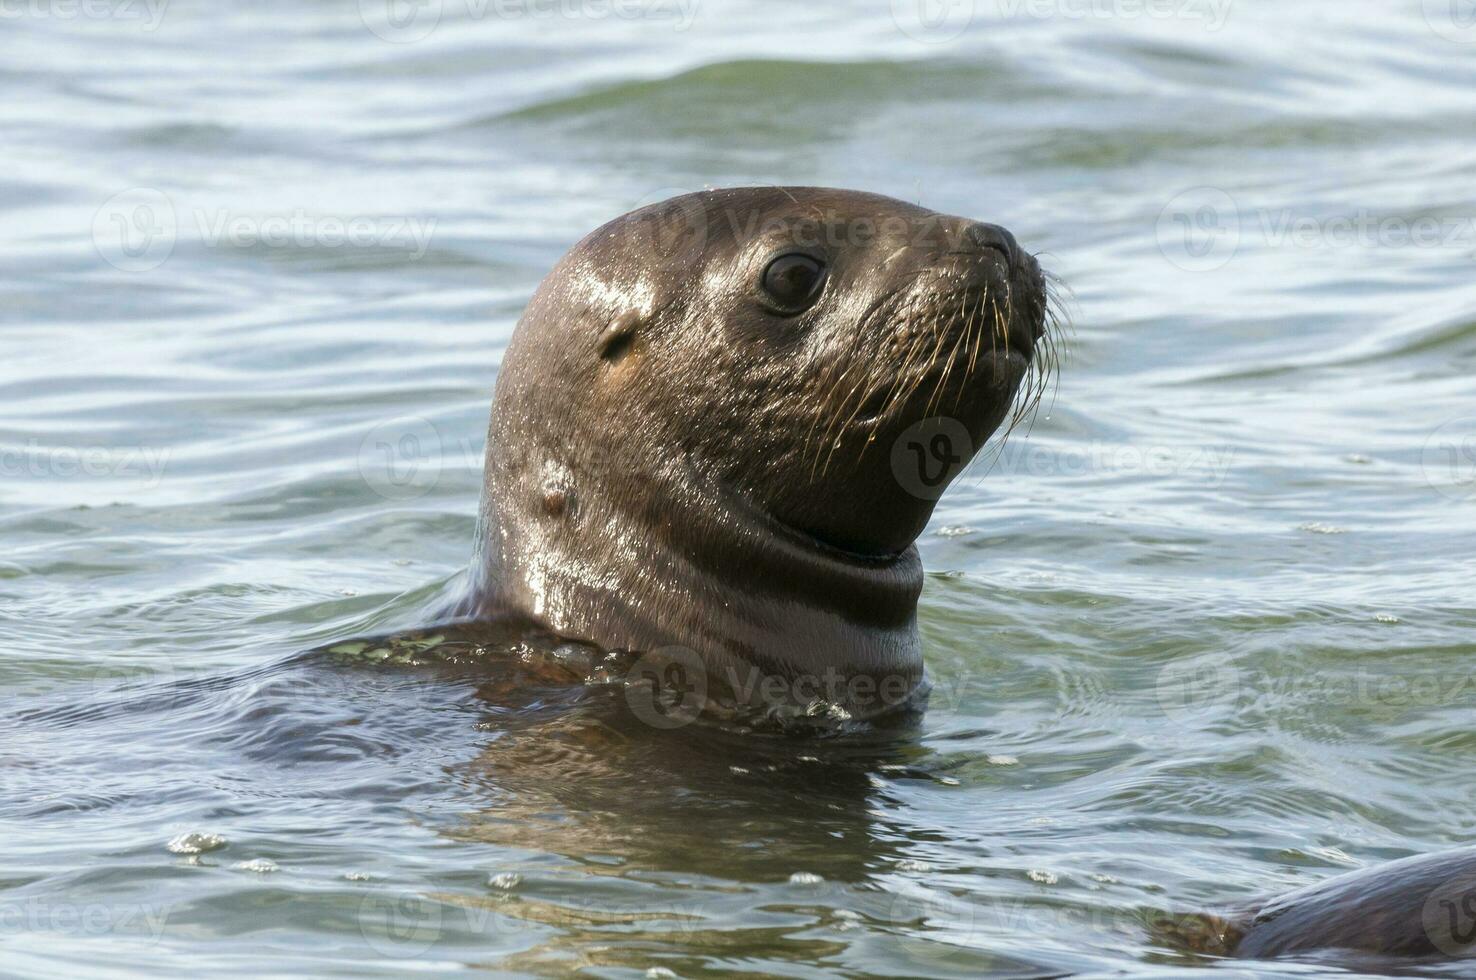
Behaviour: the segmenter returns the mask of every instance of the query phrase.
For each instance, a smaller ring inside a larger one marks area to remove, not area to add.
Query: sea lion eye
[[[825,274],[825,265],[810,255],[802,253],[787,253],[772,260],[765,269],[761,278],[762,286],[767,299],[782,313],[795,314],[807,308],[817,299],[823,285]]]

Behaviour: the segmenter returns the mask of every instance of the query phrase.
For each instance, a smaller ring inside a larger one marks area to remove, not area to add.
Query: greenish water
[[[983,3],[920,22],[912,5],[699,4],[685,16],[631,18],[591,4],[521,16],[456,0],[387,12],[381,3],[119,3],[13,5],[1,11],[0,323],[0,971],[15,976],[530,974],[811,976],[1314,975],[1334,965],[1222,963],[1177,952],[1145,928],[1153,914],[1260,897],[1381,860],[1472,842],[1476,496],[1476,35],[1457,2],[1182,3],[1163,18],[1129,5]],[[303,649],[417,623],[470,556],[487,408],[502,349],[529,293],[565,247],[609,216],[686,189],[753,182],[862,187],[1006,225],[1071,287],[1073,330],[1054,402],[947,495],[920,546],[929,574],[921,615],[935,694],[917,730],[811,743],[653,731],[633,720],[616,690],[544,687],[515,669],[356,667],[297,658]]]

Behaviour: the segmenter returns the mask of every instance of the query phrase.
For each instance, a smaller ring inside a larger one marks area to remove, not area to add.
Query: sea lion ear
[[[601,333],[598,339],[599,357],[611,363],[618,363],[629,351],[643,319],[637,310],[628,310],[613,318]]]

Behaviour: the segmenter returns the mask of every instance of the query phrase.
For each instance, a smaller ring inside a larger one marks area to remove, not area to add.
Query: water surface
[[[909,4],[714,3],[648,16],[530,14],[452,0],[411,9],[343,2],[119,3],[109,6],[17,5],[4,11],[0,249],[0,685],[0,918],[8,975],[404,974],[665,975],[1173,976],[1247,969],[1181,953],[1145,928],[1156,912],[1245,901],[1393,857],[1471,842],[1476,464],[1476,34],[1441,1],[1184,4],[1169,18],[1063,3],[956,5],[949,20],[919,21]],[[510,663],[482,672],[302,660],[304,649],[416,623],[471,555],[487,406],[509,332],[542,273],[586,230],[636,205],[701,186],[777,182],[861,187],[1007,225],[1071,287],[1073,331],[1055,399],[946,497],[920,547],[929,572],[920,617],[936,691],[918,728],[810,744],[642,726],[614,688],[540,687]],[[1307,977],[1333,966],[1258,966]]]

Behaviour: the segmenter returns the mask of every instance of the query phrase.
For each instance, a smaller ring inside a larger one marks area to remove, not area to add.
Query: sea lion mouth
[[[991,250],[929,262],[844,328],[845,355],[835,362],[844,366],[818,376],[813,388],[813,427],[800,451],[809,468],[800,487],[774,482],[764,493],[775,518],[836,552],[870,560],[903,553],[916,541],[941,494],[1002,427],[1006,435],[1040,403],[1055,364],[1047,283],[1033,257],[1027,255],[1008,266]],[[855,384],[847,381],[851,369],[863,375]]]
[[[927,393],[925,412],[956,410],[960,397],[974,378],[950,378],[954,364],[946,362],[933,365],[909,378],[898,378],[878,386],[862,403],[852,419],[852,424],[863,428],[874,427],[883,421],[885,417],[906,411],[907,396],[898,397],[899,392],[912,390],[920,394]],[[1024,374],[1032,354],[1010,345],[1001,349],[985,351],[978,354],[978,359],[990,358],[993,362],[993,371],[1007,375]]]
[[[818,556],[831,562],[842,565],[862,573],[883,571],[901,561],[907,555],[908,547],[895,550],[863,551],[839,542],[830,540],[821,533],[796,526],[767,511],[758,511],[771,528],[779,532],[797,546],[808,549]]]
[[[950,282],[895,297],[881,313],[891,322],[890,335],[906,339],[893,346],[903,365],[877,382],[860,402],[850,419],[851,425],[874,427],[887,416],[922,411],[922,418],[936,411],[964,410],[971,391],[984,396],[983,402],[994,402],[1003,386],[1008,386],[1011,394],[1028,374],[1047,335],[1048,310],[1043,286],[1035,282],[1023,300],[1011,295],[1023,284],[976,277],[961,287]],[[926,305],[918,310],[919,294]]]

